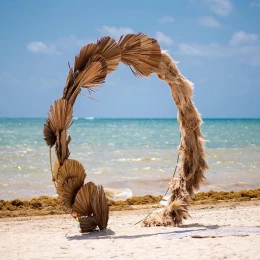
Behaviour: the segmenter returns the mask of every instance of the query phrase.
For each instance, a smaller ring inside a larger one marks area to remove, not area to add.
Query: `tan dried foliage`
[[[48,113],[48,117],[44,126],[44,139],[48,146],[52,147],[56,142],[56,154],[61,165],[69,156],[68,143],[71,141],[70,136],[67,140],[67,129],[71,126],[72,115],[73,109],[71,105],[66,99],[60,99],[55,101],[53,105],[50,108],[50,113]]]
[[[79,190],[83,185],[83,183],[81,179],[77,177],[73,177],[75,178],[71,178],[67,179],[63,185],[63,189],[58,193],[64,207],[71,213],[72,211],[72,206],[73,206],[76,195]]]
[[[118,43],[119,47],[120,45],[121,53],[121,63],[122,61],[125,65],[130,66],[134,63],[137,64],[139,61],[141,49],[141,43],[139,35],[141,34],[128,34],[124,36],[121,36]]]
[[[79,222],[80,224],[81,232],[83,233],[87,232],[91,232],[95,230],[98,224],[98,221],[96,217],[94,216],[90,216],[88,217],[81,217]]]
[[[90,43],[81,48],[81,49],[79,54],[75,56],[74,69],[74,73],[80,72],[84,70],[86,65],[88,62],[89,58],[93,56],[98,53],[99,48],[98,44],[92,43]]]
[[[58,175],[60,164],[58,160],[55,160],[53,170],[53,181],[57,181],[58,177]]]
[[[116,70],[121,59],[121,50],[119,46],[113,38],[109,37],[102,37],[101,39],[97,41],[99,48],[98,54],[99,54],[106,59],[107,63],[107,72],[110,73],[111,73]]]
[[[81,188],[76,195],[74,203],[72,207],[74,213],[75,213],[79,216],[91,216],[93,212],[91,205],[91,203],[92,197],[96,190],[97,189],[95,184],[92,182],[90,182],[81,187]]]
[[[148,77],[152,73],[158,71],[161,59],[161,50],[157,40],[148,37],[148,36],[141,33],[136,34],[129,34],[125,36],[121,36],[118,43],[121,49],[121,61],[125,64],[134,68],[132,70],[135,76],[144,76]]]
[[[103,187],[100,185],[98,185],[94,193],[93,194],[91,204],[93,210],[94,216],[96,216],[98,220],[98,225],[101,230],[107,227],[108,220],[109,216],[109,210],[108,203]]]
[[[56,180],[57,184],[57,192],[60,196],[62,194],[64,187],[63,189],[64,184],[68,179],[72,178],[77,177],[80,182],[81,180],[82,185],[80,186],[82,186],[86,177],[85,169],[84,168],[82,164],[75,160],[71,159],[67,159],[61,167],[60,165],[58,172]]]
[[[72,118],[72,106],[81,90],[81,88],[86,88],[90,91],[94,91],[100,84],[104,83],[107,73],[110,73],[116,69],[120,60],[130,68],[136,76],[149,76],[152,72],[157,73],[159,79],[166,81],[171,89],[172,96],[178,108],[178,118],[180,125],[180,129],[182,136],[179,148],[179,152],[182,159],[182,165],[179,170],[180,182],[176,187],[176,183],[171,186],[172,195],[170,199],[170,205],[165,210],[163,217],[162,223],[172,223],[179,224],[187,215],[186,213],[188,202],[193,195],[195,190],[198,190],[204,178],[204,172],[208,167],[204,157],[204,142],[200,128],[202,121],[200,116],[192,100],[193,85],[183,76],[182,76],[170,55],[161,52],[160,47],[156,40],[140,33],[121,36],[117,44],[111,37],[103,37],[94,44],[89,44],[83,47],[80,52],[75,58],[75,62],[74,69],[70,67],[63,94],[63,99],[55,102],[51,109],[46,123],[44,126],[44,138],[48,146],[52,147],[56,142],[56,153],[60,166],[69,156],[68,144],[70,140],[67,136],[66,132]],[[106,226],[106,202],[105,196],[102,195],[102,189],[98,188],[93,194],[93,210],[100,222],[101,227]],[[73,186],[73,184],[67,184],[67,186]],[[69,202],[66,204],[71,206]]]

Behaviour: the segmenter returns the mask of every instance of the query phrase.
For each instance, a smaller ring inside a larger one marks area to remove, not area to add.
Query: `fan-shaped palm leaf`
[[[81,179],[77,177],[73,177],[75,178],[71,178],[67,179],[63,185],[63,188],[60,193],[60,198],[65,208],[70,212],[72,212],[72,206],[74,203],[75,197],[80,188],[82,187],[83,183]]]
[[[73,211],[74,212],[78,214],[80,216],[91,216],[91,215],[93,212],[91,205],[91,201],[93,194],[96,190],[97,189],[96,185],[92,182],[90,182],[81,187],[81,188],[76,195],[74,203],[72,207]]]
[[[100,229],[103,229],[107,227],[108,220],[109,214],[109,209],[106,196],[103,188],[101,185],[98,185],[96,190],[93,194],[91,205],[93,210],[94,216],[96,216],[98,220],[98,225]]]
[[[44,126],[44,140],[46,141],[47,145],[52,146],[54,145],[58,137],[57,135],[60,135],[62,130],[67,130],[71,124],[72,116],[73,109],[71,105],[67,100],[63,99],[59,99],[54,102],[54,103],[50,108],[50,113],[48,113],[48,117],[45,125]]]
[[[43,132],[44,136],[44,140],[45,140],[47,145],[51,147],[55,144],[57,138],[56,137],[56,129],[52,122],[51,121],[49,117],[48,117],[45,124],[44,123],[44,128]]]
[[[141,50],[141,46],[140,33],[136,34],[129,34],[120,37],[118,44],[120,46],[121,52],[121,61],[125,64],[129,66],[133,64],[138,63]]]
[[[62,194],[63,190],[63,186],[66,181],[71,178],[77,177],[82,183],[81,187],[82,186],[86,177],[86,174],[83,165],[77,161],[72,159],[67,159],[63,164],[63,165],[59,167],[59,170],[57,176],[57,192],[60,196]]]
[[[161,50],[157,40],[150,38],[146,35],[141,34],[143,35],[140,35],[141,45],[141,50],[139,58],[139,62],[135,63],[132,65],[136,71],[137,74],[141,76],[145,76],[147,77],[152,73],[157,71],[159,67],[161,60]]]
[[[97,43],[99,47],[98,54],[102,55],[106,60],[107,64],[107,73],[110,73],[117,69],[117,67],[121,59],[121,50],[119,46],[113,38],[109,37],[102,37]]]
[[[89,60],[89,58],[98,53],[99,47],[97,44],[91,43],[92,44],[88,44],[82,48],[81,49],[80,53],[76,56],[75,55],[74,69],[74,73],[80,73],[85,67]]]

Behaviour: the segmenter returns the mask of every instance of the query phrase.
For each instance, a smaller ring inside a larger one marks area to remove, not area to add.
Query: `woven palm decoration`
[[[204,178],[204,172],[208,167],[204,157],[204,142],[200,128],[202,121],[192,99],[193,84],[181,75],[174,61],[169,54],[162,52],[157,41],[142,33],[122,35],[117,43],[112,37],[103,37],[95,43],[88,44],[82,48],[75,58],[74,67],[70,67],[61,99],[55,101],[51,107],[43,130],[46,143],[51,149],[54,145],[57,159],[54,164],[53,179],[58,195],[67,211],[78,216],[81,229],[84,233],[98,228],[103,229],[107,227],[109,211],[106,195],[102,186],[97,186],[91,182],[84,184],[86,174],[83,166],[75,160],[68,159],[70,154],[68,146],[72,138],[66,134],[72,122],[73,106],[82,88],[93,91],[104,83],[106,76],[116,70],[120,61],[129,67],[135,76],[142,77],[147,77],[152,73],[156,73],[159,79],[166,81],[170,88],[175,103],[178,109],[178,120],[180,124],[181,140],[178,149],[182,159],[182,164],[179,170],[179,179],[171,181],[170,186],[171,196],[168,204],[160,217],[153,215],[143,221],[144,226],[159,225],[178,225],[189,216],[188,211],[189,202],[195,191],[199,189]]]

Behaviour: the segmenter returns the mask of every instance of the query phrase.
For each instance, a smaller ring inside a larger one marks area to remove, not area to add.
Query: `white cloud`
[[[134,34],[134,33],[133,29],[126,27],[121,27],[117,28],[115,27],[103,26],[102,28],[97,31],[100,31],[102,33],[108,34],[108,36],[111,36],[117,39],[121,38],[120,37],[120,36],[128,34]]]
[[[30,42],[27,46],[28,50],[32,52],[33,53],[39,53],[54,54],[58,54],[58,52],[55,45],[53,44],[46,44],[40,41],[33,41],[35,42]]]
[[[232,2],[231,4],[230,0],[204,0],[206,4],[207,4],[210,9],[211,10],[216,14],[222,16],[228,16],[232,10],[233,9]]]
[[[230,42],[231,45],[237,45],[246,44],[250,44],[254,43],[258,41],[258,36],[257,34],[245,33],[244,31],[240,31],[233,34],[231,39]]]
[[[255,1],[251,1],[250,6],[254,8],[255,7],[260,7],[260,0],[253,0]]]
[[[163,44],[168,45],[168,46],[173,44],[174,43],[172,39],[168,36],[167,36],[161,32],[157,31],[156,34],[156,39],[157,39],[159,43]]]
[[[181,44],[179,44],[177,53],[180,54],[184,55],[201,56],[223,56],[225,55],[225,51],[222,46],[216,43],[212,43],[207,45],[201,44],[191,43],[193,44],[183,43]]]
[[[45,43],[41,41],[34,41],[27,44],[27,49],[33,53],[38,54],[36,53],[53,54],[61,54],[68,51],[77,49],[78,50],[85,45],[91,42],[95,42],[96,41],[91,41],[87,39],[81,39],[77,37],[74,35],[69,35],[68,37],[60,38],[54,41],[54,43],[48,44]]]
[[[260,66],[260,44],[259,35],[255,34],[251,34],[243,32],[237,32],[232,35],[229,44],[224,45],[224,44],[211,43],[211,44],[186,43],[178,44],[177,54],[184,55],[206,57],[212,57],[225,59],[228,58],[235,58],[239,61],[247,64],[251,66]]]
[[[197,18],[199,19],[197,20],[200,25],[213,28],[219,28],[221,26],[219,22],[215,19],[212,17],[208,16],[204,16],[204,17]]]
[[[172,17],[168,16],[165,16],[161,18],[158,20],[158,23],[162,23],[162,24],[166,23],[170,23],[174,22],[174,19]]]

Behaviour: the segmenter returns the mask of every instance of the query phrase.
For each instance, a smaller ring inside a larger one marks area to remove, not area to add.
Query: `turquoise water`
[[[176,164],[177,152],[177,147],[179,143],[179,125],[176,119],[75,119],[69,131],[72,138],[70,145],[71,158],[76,159],[84,165],[87,175],[87,181],[91,181],[109,188],[130,188],[135,195],[151,194],[155,195],[162,194],[166,190]],[[206,181],[201,188],[202,192],[210,189],[219,190],[236,190],[260,187],[260,119],[205,119],[202,129],[206,143],[207,160],[210,168],[206,173]],[[0,199],[25,198],[42,194],[55,195],[55,190],[51,178],[49,159],[49,149],[44,142],[42,132],[45,119],[5,119],[1,118],[0,126]],[[53,150],[53,161],[56,159]]]

